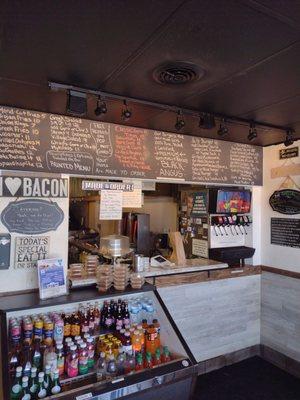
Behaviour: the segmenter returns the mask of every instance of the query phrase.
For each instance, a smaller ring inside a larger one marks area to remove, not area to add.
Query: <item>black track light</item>
[[[107,112],[107,107],[105,102],[103,100],[101,103],[101,100],[100,95],[97,100],[97,106],[94,111],[94,112],[96,116],[100,116],[102,114],[106,114]]]
[[[247,137],[249,141],[252,141],[257,138],[257,131],[255,127],[255,125],[256,124],[252,123],[250,124],[249,133]]]
[[[293,145],[294,141],[293,134],[293,130],[287,130],[286,133],[286,138],[284,142],[284,145],[287,147],[291,145]]]
[[[226,136],[224,135],[228,134],[229,130],[227,126],[226,127],[226,122],[225,118],[222,118],[221,122],[220,123],[219,130],[218,128],[217,134],[222,137],[222,136]]]
[[[178,131],[180,131],[183,127],[184,129],[185,123],[184,119],[182,113],[182,112],[180,109],[177,114],[177,117],[175,125],[175,129]]]
[[[131,118],[132,114],[132,113],[128,108],[126,100],[124,100],[123,103],[124,107],[122,111],[121,118],[125,121],[129,120]]]
[[[85,116],[87,111],[87,97],[86,93],[84,93],[77,91],[73,90],[69,90],[68,92],[67,105],[67,113],[77,116]]]
[[[215,127],[216,123],[215,124],[215,119],[213,114],[205,113],[204,113],[200,115],[199,126],[201,128],[207,129],[211,129]]]

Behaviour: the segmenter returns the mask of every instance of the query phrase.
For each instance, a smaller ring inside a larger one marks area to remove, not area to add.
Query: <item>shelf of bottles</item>
[[[9,357],[10,399],[29,400],[44,398],[66,391],[72,388],[95,382],[105,383],[118,377],[136,373],[171,362],[178,358],[175,354],[171,355],[168,346],[161,343],[160,322],[156,315],[155,304],[150,298],[142,297],[130,299],[106,300],[100,304],[99,302],[79,304],[70,312],[50,312],[25,316],[9,317],[9,334],[10,346]]]

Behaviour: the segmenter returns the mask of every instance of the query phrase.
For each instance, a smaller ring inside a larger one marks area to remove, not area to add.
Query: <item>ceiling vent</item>
[[[171,63],[164,64],[155,69],[153,73],[153,77],[155,80],[157,82],[164,85],[178,85],[187,84],[195,81],[201,78],[204,74],[204,70],[195,65],[191,63],[183,62],[173,62]]]

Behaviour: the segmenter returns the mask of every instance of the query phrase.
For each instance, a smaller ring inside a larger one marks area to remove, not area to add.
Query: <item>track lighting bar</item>
[[[102,99],[107,99],[120,100],[124,104],[124,98],[126,102],[139,104],[159,109],[163,111],[167,111],[171,112],[178,113],[178,106],[174,106],[166,104],[153,102],[152,101],[115,94],[98,90],[76,87],[76,86],[58,83],[49,81],[48,84],[49,88],[54,91],[68,91],[72,90],[89,95],[100,97]],[[216,113],[207,113],[199,111],[200,110],[180,108],[182,115],[188,115],[198,118],[202,115],[212,115],[216,118],[220,120],[224,120],[244,126],[248,126],[252,123],[258,128],[264,130],[277,130],[285,132],[291,130],[289,127],[270,124],[264,123],[246,119],[239,117],[228,116]]]

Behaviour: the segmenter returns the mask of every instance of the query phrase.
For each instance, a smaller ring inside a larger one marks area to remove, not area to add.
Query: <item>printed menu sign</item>
[[[300,219],[284,218],[271,218],[271,244],[290,247],[300,248]]]
[[[124,179],[148,179],[164,181],[182,181],[194,183],[218,183],[238,185],[262,185],[262,148],[257,146],[172,133],[94,121],[66,116],[18,109],[0,105],[0,169],[45,172],[85,176],[97,176]],[[4,190],[16,190],[19,181],[5,181]]]
[[[49,236],[25,236],[21,237],[16,237],[15,244],[15,259],[14,268],[19,269],[29,268],[33,268],[37,266],[37,261],[46,259],[49,256],[50,238]]]
[[[39,286],[40,298],[43,299],[60,296],[67,293],[67,289],[65,277],[63,259],[46,259],[37,261],[38,269],[38,278]]]
[[[122,218],[123,195],[123,192],[118,190],[101,190],[100,209],[100,213],[99,220],[121,220]]]

